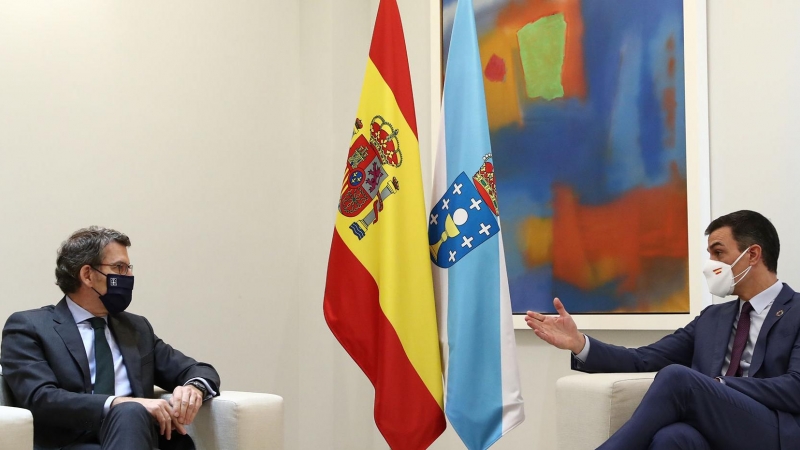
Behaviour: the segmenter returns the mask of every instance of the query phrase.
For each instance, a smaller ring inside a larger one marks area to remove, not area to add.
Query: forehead
[[[708,239],[708,244],[709,248],[713,247],[722,246],[729,247],[736,246],[736,243],[733,237],[732,233],[731,228],[726,226],[718,229],[709,234]]]
[[[124,245],[120,244],[117,242],[110,242],[103,250],[103,263],[111,263],[124,262],[129,263],[129,259],[127,249]]]

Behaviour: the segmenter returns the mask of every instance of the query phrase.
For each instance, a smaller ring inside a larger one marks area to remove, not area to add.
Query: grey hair
[[[76,292],[81,284],[79,277],[80,270],[85,265],[95,266],[101,264],[105,247],[112,242],[116,242],[128,248],[131,244],[129,237],[121,232],[112,229],[95,226],[91,226],[76,231],[66,240],[62,244],[58,251],[55,271],[56,283],[65,294],[70,294]]]

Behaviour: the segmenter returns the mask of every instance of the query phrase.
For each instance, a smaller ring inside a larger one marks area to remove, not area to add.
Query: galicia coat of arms
[[[456,178],[430,213],[428,234],[432,261],[439,267],[448,268],[455,264],[472,250],[498,233],[499,229],[497,200],[491,155],[486,155],[480,169],[471,177],[462,171]]]
[[[368,130],[369,140],[360,131],[363,125],[360,119],[356,119],[354,135],[358,135],[351,146],[349,151],[339,204],[339,210],[342,215],[353,218],[365,216],[351,224],[350,229],[360,240],[365,236],[369,226],[378,222],[379,214],[384,209],[384,201],[400,189],[398,178],[389,175],[387,167],[399,167],[402,163],[402,153],[399,145],[398,130],[380,116],[374,116]],[[365,210],[370,211],[363,216]]]

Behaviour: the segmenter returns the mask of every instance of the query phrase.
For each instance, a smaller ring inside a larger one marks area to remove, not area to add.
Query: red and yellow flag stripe
[[[393,449],[426,449],[444,430],[442,376],[434,298],[428,246],[427,226],[414,105],[402,26],[396,0],[382,0],[379,8],[357,116],[363,126],[354,133],[353,142],[370,142],[379,155],[384,148],[400,150],[383,159],[382,169],[386,174],[381,178],[374,164],[363,171],[373,181],[382,178],[378,191],[391,187],[391,196],[372,198],[357,216],[346,216],[339,211],[332,241],[324,303],[325,318],[332,332],[374,385],[376,393],[374,415],[378,428]],[[373,124],[386,124],[387,140],[375,140]],[[348,187],[350,169],[355,165],[352,149],[346,167],[343,193]]]

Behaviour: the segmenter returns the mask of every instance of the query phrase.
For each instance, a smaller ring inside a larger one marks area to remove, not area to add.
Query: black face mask
[[[134,277],[130,276],[115,274],[106,274],[92,267],[96,271],[106,276],[107,283],[107,293],[103,295],[93,288],[98,294],[101,301],[109,314],[116,314],[125,310],[130,304],[132,300],[132,292],[134,284]]]

